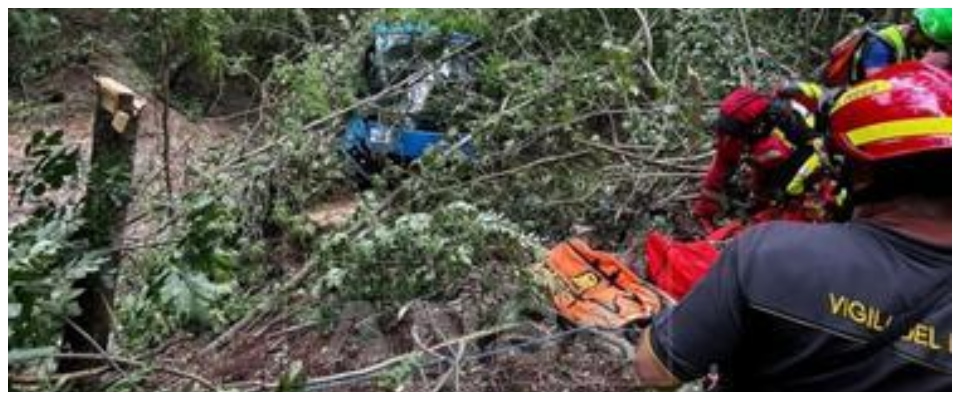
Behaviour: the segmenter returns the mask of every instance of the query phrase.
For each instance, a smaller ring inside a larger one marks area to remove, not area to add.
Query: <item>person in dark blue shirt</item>
[[[922,62],[909,62],[890,67],[842,94],[830,114],[831,138],[838,151],[850,159],[854,183],[855,214],[851,222],[820,224],[773,222],[754,227],[729,243],[709,272],[677,306],[656,316],[639,340],[636,355],[636,371],[643,385],[668,387],[716,373],[718,388],[732,390],[952,390],[952,296],[951,185],[952,123],[952,75]]]

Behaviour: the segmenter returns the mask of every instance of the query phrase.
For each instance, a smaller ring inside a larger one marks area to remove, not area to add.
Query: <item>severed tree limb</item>
[[[464,344],[480,339],[522,327],[523,323],[510,323],[470,333],[421,350],[416,350],[389,358],[369,366],[359,369],[307,380],[305,387],[317,389],[340,382],[372,375],[398,364],[415,360],[430,351],[434,352],[460,343]],[[242,383],[227,385],[231,387],[251,388],[252,385],[262,390],[272,390],[279,387],[279,383],[262,384],[243,382]]]
[[[105,356],[109,356],[109,353],[98,344],[87,332],[77,325],[74,321],[68,317],[63,319],[67,325],[68,325],[80,335],[100,354]],[[129,374],[117,363],[109,358],[105,358],[112,368],[124,376],[124,378],[129,378]]]
[[[102,366],[96,368],[67,373],[55,374],[49,376],[23,375],[12,375],[9,377],[11,384],[22,385],[37,385],[46,382],[53,381],[60,385],[74,380],[86,380],[100,375],[112,369],[106,366]]]
[[[660,167],[695,173],[703,173],[706,169],[678,164],[650,158],[612,146],[594,141],[579,139],[572,139],[577,143],[615,154],[627,157],[641,162],[647,164]]]
[[[582,150],[575,152],[560,155],[541,158],[532,162],[502,171],[480,176],[469,181],[467,185],[473,185],[484,182],[501,178],[507,176],[515,175],[541,166],[581,157],[592,153],[587,150]]]
[[[97,90],[94,118],[91,164],[82,211],[82,216],[85,222],[77,237],[86,241],[86,251],[97,251],[121,246],[127,211],[131,198],[131,186],[139,118],[146,101],[124,85],[108,77],[96,76],[94,80]],[[112,310],[116,279],[120,268],[121,254],[111,253],[97,271],[88,274],[73,285],[82,294],[76,299],[81,313],[63,328],[61,345],[63,353],[94,353],[108,348],[110,336],[113,326]],[[102,365],[102,359],[64,359],[57,365],[59,373],[66,373],[94,368]]]
[[[65,360],[82,360],[108,362],[135,368],[147,370],[153,370],[191,380],[212,391],[220,391],[219,387],[200,375],[172,367],[160,365],[152,365],[145,362],[114,355],[93,353],[58,353],[54,354],[46,354],[38,355],[37,358],[51,358]],[[83,376],[93,374],[91,370],[83,370],[74,375]],[[60,374],[66,376],[71,376],[64,374]]]

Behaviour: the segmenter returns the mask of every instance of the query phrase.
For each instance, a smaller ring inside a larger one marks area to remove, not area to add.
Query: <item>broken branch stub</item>
[[[121,247],[127,209],[132,197],[131,186],[139,118],[146,101],[126,86],[108,77],[95,76],[97,102],[94,112],[93,136],[90,169],[82,211],[84,225],[76,237],[84,243],[86,253]],[[121,252],[111,252],[97,271],[90,273],[75,283],[74,288],[80,291],[77,301],[80,311],[71,323],[66,324],[63,331],[62,349],[64,353],[100,353],[109,351],[109,339],[112,328],[113,303],[116,279],[120,266]],[[76,360],[61,360],[58,366],[59,372],[65,373],[103,366],[103,360]]]
[[[146,100],[136,94],[126,86],[119,82],[111,78],[102,76],[95,76],[94,79],[97,87],[98,103],[100,108],[113,116],[110,120],[112,128],[118,133],[125,133],[127,127],[131,119],[139,117],[140,112],[146,104]]]

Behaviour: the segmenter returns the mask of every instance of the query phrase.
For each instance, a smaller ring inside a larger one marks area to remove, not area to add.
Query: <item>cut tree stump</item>
[[[133,172],[139,118],[146,101],[124,85],[110,78],[96,76],[94,80],[96,88],[96,103],[94,119],[91,164],[82,211],[84,225],[80,231],[78,239],[82,240],[88,252],[106,251],[107,260],[98,271],[89,274],[75,284],[75,288],[81,290],[78,300],[80,314],[65,325],[61,347],[64,353],[106,353],[113,324],[113,303],[116,281],[122,254],[110,250],[120,248],[127,209],[131,199],[131,180]],[[65,373],[100,367],[105,365],[103,360],[89,359],[65,359],[58,364],[58,372]]]

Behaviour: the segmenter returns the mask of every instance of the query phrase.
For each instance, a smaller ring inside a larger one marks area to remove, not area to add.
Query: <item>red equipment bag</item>
[[[840,87],[849,84],[855,69],[856,54],[867,37],[876,33],[870,27],[862,27],[854,30],[834,45],[830,51],[829,57],[822,69],[822,74],[821,79],[823,84],[828,87]]]
[[[647,236],[645,252],[648,278],[659,288],[678,300],[682,299],[707,272],[719,255],[718,244],[734,236],[743,229],[743,225],[736,221],[710,232],[705,239],[689,242],[676,241],[668,236],[656,231],[651,231]]]

